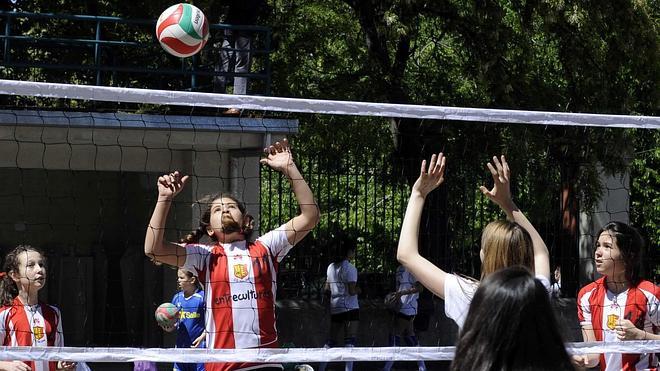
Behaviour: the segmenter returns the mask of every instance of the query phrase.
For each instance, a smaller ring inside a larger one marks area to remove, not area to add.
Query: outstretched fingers
[[[444,180],[444,174],[446,163],[446,157],[442,154],[444,153],[439,153],[435,165],[432,168],[431,174],[437,174],[441,182]]]
[[[264,153],[267,155],[275,155],[278,153],[286,152],[290,152],[290,146],[287,138],[283,138],[282,141],[278,141],[269,146],[264,148]]]
[[[424,195],[436,188],[444,181],[444,174],[446,162],[446,159],[442,153],[437,154],[433,154],[427,167],[427,161],[423,159],[420,170],[420,175],[414,186],[414,188],[420,191]]]
[[[503,183],[508,182],[509,178],[509,170],[508,165],[504,156],[503,154],[499,160],[497,156],[493,156],[493,162],[495,165],[497,175],[498,179],[497,180],[501,183]]]

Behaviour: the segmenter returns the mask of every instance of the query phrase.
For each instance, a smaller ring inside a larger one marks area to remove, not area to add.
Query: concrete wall
[[[195,201],[205,195],[221,191],[234,193],[246,200],[254,216],[259,212],[259,157],[266,133],[205,132],[145,129],[115,129],[0,125],[0,210],[0,253],[19,244],[30,244],[43,248],[49,257],[49,282],[42,298],[62,308],[67,345],[111,344],[129,346],[158,346],[173,343],[152,321],[154,308],[164,301],[169,301],[176,290],[176,272],[172,269],[154,266],[143,254],[144,235],[156,197],[156,179],[160,174],[177,169],[186,174],[194,174],[185,190],[177,197],[168,219],[166,238],[174,241],[198,225],[200,210]],[[126,333],[118,333],[118,329],[126,329]]]

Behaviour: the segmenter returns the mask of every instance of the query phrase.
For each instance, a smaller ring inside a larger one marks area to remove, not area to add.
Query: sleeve
[[[349,268],[346,272],[345,282],[349,283],[352,282],[357,282],[358,280],[358,273],[356,267],[351,264],[348,264]]]
[[[282,225],[276,229],[267,233],[257,239],[263,244],[263,245],[267,247],[273,256],[280,263],[286,255],[290,251],[293,246],[289,242],[286,235],[286,225]]]
[[[0,307],[0,345],[10,345],[4,343],[6,336],[6,331],[7,331],[5,327],[7,320],[8,315],[9,317],[9,309],[6,307]]]
[[[63,330],[61,313],[58,307],[52,307],[55,311],[56,316],[57,320],[57,327],[55,340],[54,345],[56,347],[64,347]]]
[[[171,303],[176,305],[177,300],[178,292],[174,294],[171,300]]]
[[[418,280],[411,272],[410,275],[411,282],[414,286],[414,284],[418,283]]]
[[[197,274],[204,269],[206,260],[210,254],[210,247],[205,245],[195,244],[185,244],[186,254],[186,260],[182,268],[188,270]]]
[[[548,293],[551,294],[551,285],[550,281],[546,276],[542,275],[536,275],[535,278],[542,283]]]
[[[403,266],[399,266],[396,271],[395,278],[395,291],[400,291],[403,283],[405,282],[405,275],[407,271]]]
[[[205,291],[202,290],[202,291],[197,292],[200,294],[201,298],[199,302],[198,312],[201,314],[202,322],[203,324],[206,308],[205,295]]]
[[[464,278],[462,278],[454,274],[448,274],[445,279],[445,315],[455,321],[459,327],[462,327],[467,315],[472,298],[476,290],[476,284]]]
[[[578,320],[581,326],[589,325],[592,323],[591,312],[591,307],[589,301],[589,296],[585,289],[583,288],[578,295],[577,310]]]
[[[652,300],[649,304],[649,317],[652,324],[654,328],[654,333],[658,333],[658,330],[660,330],[660,287],[654,285],[654,294]]]

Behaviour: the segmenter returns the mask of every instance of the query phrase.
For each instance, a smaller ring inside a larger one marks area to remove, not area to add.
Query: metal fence
[[[142,20],[100,16],[80,15],[46,14],[2,11],[0,15],[1,39],[0,75],[4,78],[40,81],[43,76],[48,76],[48,82],[73,82],[81,84],[175,90],[211,91],[213,76],[224,76],[229,78],[236,76],[249,78],[251,84],[250,94],[269,95],[271,82],[270,61],[271,28],[259,26],[235,26],[224,24],[210,24],[210,40],[200,53],[188,58],[180,58],[167,54],[160,46],[155,36],[155,20]],[[227,29],[249,32],[254,36],[250,52],[252,56],[252,72],[240,73],[216,71],[223,33]]]

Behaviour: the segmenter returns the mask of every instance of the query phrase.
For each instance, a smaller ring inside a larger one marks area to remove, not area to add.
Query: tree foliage
[[[660,93],[657,88],[660,72],[658,53],[658,2],[630,1],[616,3],[561,1],[544,2],[492,1],[470,2],[446,1],[336,1],[279,1],[273,3],[272,24],[275,30],[277,50],[274,56],[276,94],[283,96],[459,106],[621,114],[657,115]],[[494,209],[485,214],[473,209],[482,204],[472,191],[488,179],[482,166],[491,155],[502,153],[509,154],[518,180],[517,189],[520,202],[529,206],[533,219],[547,225],[548,233],[556,232],[559,223],[558,196],[562,178],[576,188],[576,197],[582,210],[589,210],[601,196],[600,165],[608,173],[627,171],[629,154],[635,151],[634,133],[630,130],[550,127],[511,126],[393,120],[389,124],[392,128],[396,154],[411,159],[405,172],[408,181],[412,180],[419,159],[441,149],[449,155],[451,176],[439,203],[448,210],[472,210],[468,224],[463,213],[452,216],[438,227],[457,232],[444,243],[450,248],[466,237],[471,241],[484,223],[498,213]],[[324,126],[303,124],[300,141],[307,141],[311,153],[320,154],[329,137],[316,131]],[[352,142],[365,143],[365,136],[353,135]],[[650,216],[651,224],[657,224],[657,216]],[[649,146],[658,146],[657,137]]]
[[[455,106],[641,115],[658,115],[660,106],[659,2],[644,0],[611,2],[563,0],[542,1],[492,0],[470,2],[451,0],[271,0],[259,19],[273,29],[273,96]],[[296,154],[308,176],[319,178],[319,187],[325,187],[320,200],[324,214],[322,227],[308,243],[320,245],[324,231],[343,227],[363,242],[364,266],[375,269],[383,268],[376,245],[384,245],[388,253],[394,248],[409,182],[416,177],[420,159],[441,150],[449,156],[448,181],[430,207],[444,210],[437,220],[434,241],[441,241],[441,249],[427,252],[437,260],[450,259],[467,265],[475,254],[464,250],[476,241],[482,225],[499,214],[474,191],[489,180],[483,164],[493,155],[507,153],[514,169],[516,198],[552,240],[560,222],[557,204],[560,186],[573,185],[581,210],[587,210],[601,197],[600,166],[608,173],[632,170],[632,221],[643,228],[654,247],[658,244],[657,178],[659,137],[656,132],[576,127],[509,126],[477,123],[353,118],[319,115],[300,117],[301,131],[295,142]],[[33,12],[106,15],[152,20],[171,3],[160,1],[37,1],[18,1],[16,9]],[[222,1],[193,1],[216,23]],[[59,82],[61,75],[34,70],[21,78]],[[372,214],[382,198],[392,201],[384,217]],[[291,199],[277,195],[270,206],[290,205]],[[137,56],[157,65],[165,62],[137,54],[115,56],[122,59]],[[61,34],[75,34],[77,28],[65,25],[56,29]],[[33,25],[28,31],[33,34],[47,32],[43,25]],[[138,38],[120,26],[112,32]],[[81,78],[74,74],[63,77],[74,83]],[[54,58],[52,54],[34,57]],[[263,185],[268,189],[273,178]]]

